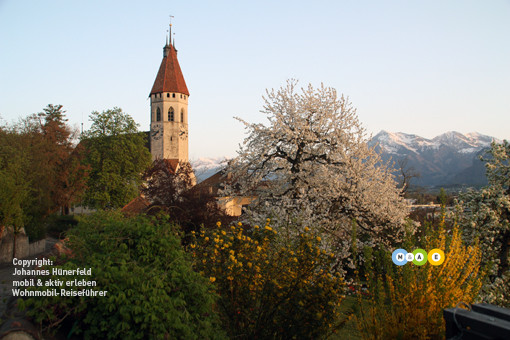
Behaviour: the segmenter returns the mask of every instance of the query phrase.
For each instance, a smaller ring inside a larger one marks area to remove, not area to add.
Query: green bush
[[[47,226],[47,234],[54,237],[59,238],[63,236],[63,234],[73,227],[75,227],[78,223],[77,217],[73,215],[53,215],[48,219]]]
[[[214,296],[206,279],[193,271],[187,255],[181,248],[180,240],[171,224],[165,221],[140,217],[128,219],[117,213],[98,212],[81,220],[77,227],[69,231],[67,245],[71,253],[58,267],[65,269],[92,268],[92,276],[70,277],[41,276],[41,279],[79,279],[94,280],[98,283],[95,289],[108,291],[106,297],[35,297],[27,299],[22,305],[30,307],[29,313],[36,322],[53,328],[67,318],[75,324],[74,328],[76,333],[83,333],[84,338],[119,339],[166,339],[170,338],[189,339],[218,338],[222,336],[217,326],[217,318],[213,311]]]
[[[42,220],[36,220],[38,221],[33,221],[29,223],[25,226],[25,232],[31,242],[35,242],[45,238],[47,235],[47,227],[46,223]]]

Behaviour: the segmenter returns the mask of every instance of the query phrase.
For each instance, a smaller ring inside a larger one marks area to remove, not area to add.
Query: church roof
[[[163,159],[163,161],[170,171],[174,174],[176,173],[179,166],[179,159]]]
[[[157,93],[168,92],[181,93],[189,96],[189,92],[186,85],[184,78],[177,59],[177,52],[175,48],[172,44],[167,44],[164,48],[164,56],[162,61],[153,86],[150,95]]]

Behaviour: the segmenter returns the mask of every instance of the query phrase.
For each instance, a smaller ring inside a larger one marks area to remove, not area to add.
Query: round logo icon
[[[445,258],[444,252],[440,249],[432,249],[428,254],[428,261],[429,261],[431,265],[437,266],[442,264],[444,262]]]
[[[396,249],[392,254],[392,259],[395,264],[401,266],[406,264],[407,263],[406,256],[408,254],[406,250],[402,249]]]
[[[413,252],[414,258],[413,263],[416,265],[420,266],[425,264],[427,261],[427,253],[425,250],[421,249],[417,249]]]
[[[414,259],[414,254],[412,253],[408,253],[407,252],[406,257],[407,262],[412,262]]]

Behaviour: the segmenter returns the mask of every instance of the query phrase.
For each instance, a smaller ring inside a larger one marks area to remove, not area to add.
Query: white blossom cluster
[[[224,195],[231,197],[257,197],[247,208],[243,218],[248,222],[257,223],[271,217],[272,224],[288,235],[296,234],[298,229],[307,226],[323,233],[342,258],[349,255],[350,235],[354,219],[364,236],[359,237],[368,245],[382,242],[389,244],[400,240],[403,235],[403,226],[408,210],[394,179],[389,164],[383,162],[377,153],[367,145],[367,136],[357,117],[356,110],[345,96],[338,97],[334,89],[322,86],[316,89],[311,86],[298,91],[297,81],[289,80],[286,85],[278,90],[267,91],[263,112],[267,117],[269,125],[249,123],[237,117],[245,125],[248,135],[238,152],[238,156],[229,162],[226,171],[231,179],[225,186]]]
[[[462,196],[459,204],[463,211],[460,222],[467,242],[471,243],[478,239],[482,250],[483,262],[490,266],[490,273],[492,280],[492,285],[485,290],[489,299],[495,301],[506,300],[507,305],[510,304],[510,197],[510,146],[506,140],[499,144],[493,142],[486,158],[485,157],[489,185],[478,191],[471,191]]]
[[[483,287],[481,294],[481,302],[493,304],[504,307],[510,308],[510,271],[508,271],[500,277],[496,277],[493,282],[490,282],[490,284]]]

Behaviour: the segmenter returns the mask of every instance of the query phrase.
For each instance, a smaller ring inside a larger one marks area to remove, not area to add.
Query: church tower
[[[176,165],[180,162],[188,162],[188,103],[189,93],[177,59],[177,51],[171,41],[171,23],[170,25],[170,41],[167,41],[163,49],[163,58],[153,86],[150,95],[151,117],[150,140],[152,157],[153,161],[157,159],[167,159]]]

